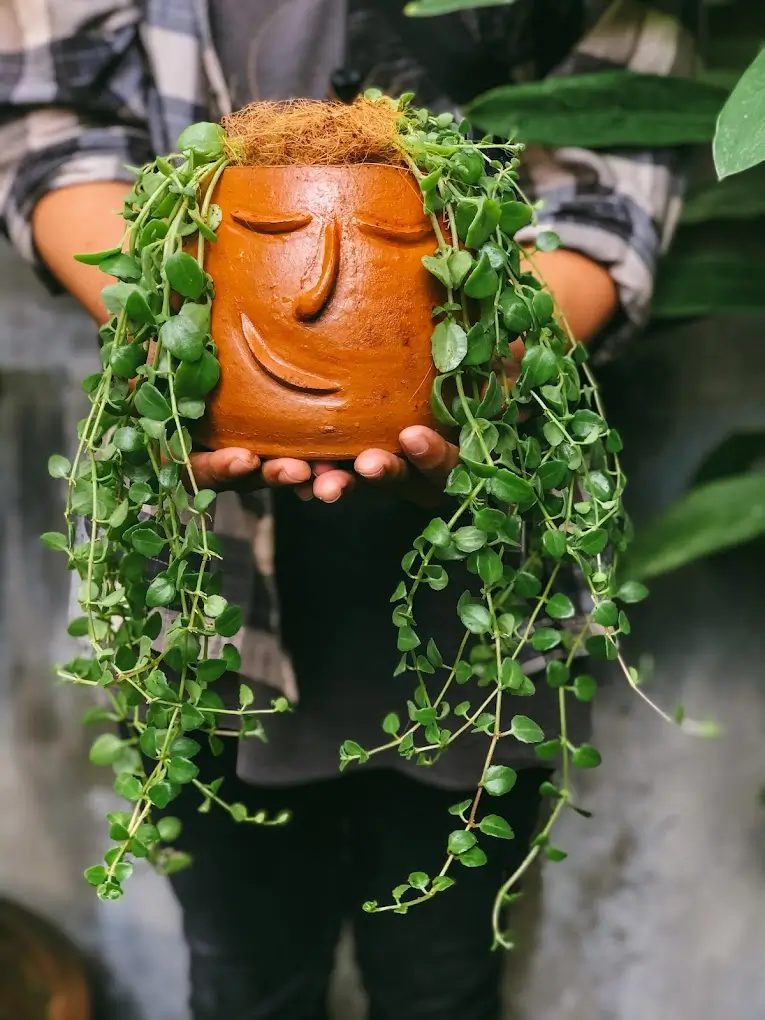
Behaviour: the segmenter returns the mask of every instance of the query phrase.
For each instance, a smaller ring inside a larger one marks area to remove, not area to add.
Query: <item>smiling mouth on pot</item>
[[[245,313],[240,313],[244,338],[253,357],[261,369],[269,376],[284,387],[303,392],[318,394],[329,394],[338,392],[342,384],[338,381],[291,363],[271,350],[254,324]]]

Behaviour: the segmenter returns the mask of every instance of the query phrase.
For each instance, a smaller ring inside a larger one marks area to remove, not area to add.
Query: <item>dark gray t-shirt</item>
[[[290,491],[275,492],[275,568],[281,606],[284,644],[293,659],[301,699],[294,713],[267,718],[268,743],[249,741],[240,757],[241,776],[257,784],[289,784],[338,775],[338,746],[348,738],[369,749],[386,741],[380,722],[392,710],[405,722],[413,687],[413,674],[392,675],[399,657],[389,598],[402,576],[400,561],[434,513],[404,503],[389,495],[359,487],[335,504],[303,503]],[[386,4],[377,2],[373,13],[354,0],[347,11],[345,0],[212,0],[213,31],[236,106],[257,98],[326,97],[332,72],[344,62],[374,76],[374,83],[394,94],[416,85],[430,104],[445,102],[440,86],[431,82],[396,34],[379,14]],[[458,790],[468,789],[480,779],[489,737],[464,733],[430,769],[388,751],[361,767],[395,766],[423,781]],[[437,593],[426,588],[418,597],[416,615],[420,634],[435,639],[446,661],[452,661],[463,632],[456,615],[456,598],[476,581],[462,563],[451,563],[449,587]],[[509,716],[516,713],[532,715],[550,737],[558,734],[557,695],[546,687],[542,674],[534,698],[506,698]],[[533,749],[508,738],[502,741],[494,760],[517,767],[536,763]],[[449,692],[451,705],[467,699],[476,707],[489,693],[472,682]],[[570,737],[581,740],[587,723],[586,708],[572,704],[568,721]],[[404,0],[391,0],[397,12]]]

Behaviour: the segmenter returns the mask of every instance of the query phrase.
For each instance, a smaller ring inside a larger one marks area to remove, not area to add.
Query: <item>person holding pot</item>
[[[336,750],[349,736],[368,748],[380,743],[380,720],[406,700],[392,676],[397,659],[388,599],[398,580],[400,559],[431,517],[458,450],[427,427],[415,426],[401,431],[402,457],[367,449],[350,465],[261,459],[242,448],[193,454],[199,486],[221,489],[216,529],[221,534],[233,598],[247,610],[239,644],[242,679],[267,699],[279,690],[298,703],[295,712],[271,718],[268,744],[249,741],[207,765],[226,777],[226,797],[269,812],[291,809],[292,822],[279,828],[237,826],[223,813],[200,818],[189,789],[171,807],[184,823],[183,848],[193,853],[194,866],[171,879],[182,909],[191,962],[191,1010],[195,1020],[319,1020],[326,1015],[327,990],[340,928],[349,920],[373,1020],[498,1020],[501,956],[489,952],[491,904],[502,879],[526,853],[540,807],[539,785],[547,776],[525,744],[505,753],[520,776],[505,805],[517,838],[491,846],[488,865],[462,874],[455,888],[404,916],[362,914],[363,900],[389,898],[390,889],[416,870],[439,869],[450,825],[449,806],[470,795],[481,774],[484,747],[466,738],[428,770],[394,755],[338,775]],[[508,82],[621,68],[664,75],[692,71],[691,37],[673,17],[633,0],[530,0],[430,19],[404,17],[401,0],[95,0],[89,2],[6,0],[0,71],[0,194],[3,230],[51,288],[70,291],[99,323],[107,317],[100,296],[104,275],[73,260],[73,253],[111,248],[120,236],[119,209],[132,174],[124,168],[173,150],[181,129],[257,99],[351,97],[371,84],[394,96],[410,90],[430,109],[452,111],[479,93]],[[545,202],[539,222],[561,236],[562,248],[535,258],[577,338],[590,344],[595,366],[612,359],[648,317],[656,261],[674,230],[681,189],[678,151],[596,151],[527,149],[523,163],[526,193]],[[445,649],[454,644],[453,606],[426,593],[419,611],[422,627]],[[541,686],[532,711],[536,720],[557,719],[555,700]],[[587,732],[586,710],[569,722],[573,740]]]

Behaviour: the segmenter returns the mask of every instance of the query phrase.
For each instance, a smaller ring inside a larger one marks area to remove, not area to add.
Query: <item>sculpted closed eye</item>
[[[258,216],[254,214],[240,211],[232,211],[231,216],[234,221],[247,229],[257,233],[266,234],[282,234],[294,232],[308,225],[313,219],[312,214],[297,214],[278,217],[270,216]]]
[[[361,232],[398,244],[415,244],[433,235],[433,227],[429,221],[424,220],[416,224],[399,225],[380,222],[356,216],[356,222]]]

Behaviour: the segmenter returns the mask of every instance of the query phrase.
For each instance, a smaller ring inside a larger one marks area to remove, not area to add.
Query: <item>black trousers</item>
[[[215,806],[209,816],[197,813],[199,798],[189,787],[165,812],[181,818],[184,826],[178,846],[194,855],[194,866],[170,879],[182,909],[190,957],[191,1007],[194,1020],[326,1020],[326,997],[341,923],[352,923],[358,963],[370,1004],[370,1020],[499,1020],[500,953],[491,951],[490,913],[497,886],[525,855],[539,809],[538,786],[550,773],[540,768],[521,772],[514,790],[500,799],[483,796],[484,813],[502,813],[517,833],[513,841],[481,838],[489,863],[477,869],[454,864],[455,886],[405,914],[365,914],[360,908],[365,899],[391,903],[390,890],[415,870],[435,875],[444,861],[447,836],[462,823],[448,814],[448,807],[471,795],[440,790],[388,770],[363,767],[330,780],[286,788],[254,787],[235,778],[235,742],[228,741],[223,759],[197,759],[206,776],[228,774],[221,793],[229,800],[274,813],[289,807],[294,817],[284,826],[271,828],[235,823]]]

